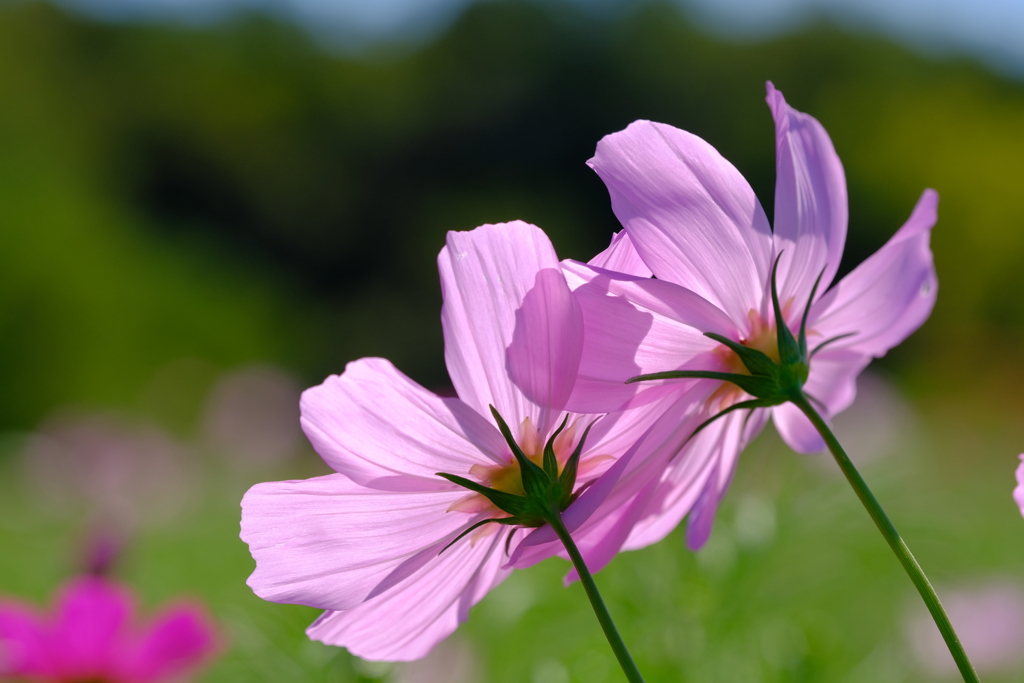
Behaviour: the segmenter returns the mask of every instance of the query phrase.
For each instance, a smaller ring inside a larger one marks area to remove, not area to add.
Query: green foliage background
[[[73,548],[82,525],[42,513],[20,478],[21,437],[58,408],[114,409],[154,420],[184,441],[194,437],[207,379],[182,378],[178,398],[157,401],[146,388],[170,361],[194,357],[218,372],[260,361],[281,365],[313,385],[361,355],[385,356],[427,387],[445,386],[434,258],[448,232],[521,217],[548,230],[561,256],[588,259],[617,228],[602,183],[584,164],[598,139],[640,117],[672,123],[709,140],[747,176],[771,216],[775,146],[763,83],[770,78],[794,106],[817,117],[829,131],[849,176],[851,225],[843,273],[879,247],[906,217],[924,187],[940,190],[940,219],[933,242],[942,290],[935,313],[920,331],[876,366],[905,392],[919,420],[897,451],[868,468],[867,477],[939,587],[1024,575],[1024,524],[1009,498],[1016,453],[1024,448],[1019,382],[1024,364],[1024,201],[1024,87],[962,58],[929,61],[889,42],[820,25],[765,43],[733,43],[705,35],[670,5],[646,4],[612,22],[558,4],[491,2],[469,8],[446,33],[423,45],[380,45],[355,58],[321,48],[295,28],[253,15],[208,28],[96,24],[32,2],[0,5],[0,429],[0,590],[41,602],[74,570]],[[675,534],[656,547],[621,556],[598,578],[649,681],[924,681],[908,655],[900,621],[913,606],[911,587],[843,483],[766,434],[745,457],[709,549],[694,557]],[[236,534],[240,493],[258,479],[308,477],[322,467],[311,454],[278,470],[239,477],[207,457],[202,500],[178,523],[141,533],[121,569],[150,607],[183,591],[203,596],[225,627],[225,654],[202,681],[345,681],[393,675],[303,638],[314,610],[261,603],[243,585],[252,563]],[[554,560],[516,575],[477,608],[460,636],[472,643],[488,681],[618,680],[579,587],[561,588],[562,566]],[[746,500],[773,508],[778,529],[767,544],[746,547],[735,523]]]

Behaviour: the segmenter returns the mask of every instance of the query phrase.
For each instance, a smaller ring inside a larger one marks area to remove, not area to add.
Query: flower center
[[[506,465],[473,465],[469,471],[471,477],[492,489],[520,496],[525,495],[520,466],[516,459],[510,454]],[[531,418],[527,417],[520,425],[516,442],[528,459],[539,466],[543,466],[543,455],[546,439],[539,432]],[[574,449],[582,419],[578,415],[554,439],[552,445],[560,475]],[[496,512],[495,516],[505,516],[484,495],[472,493],[450,505],[448,511],[476,513],[488,510]],[[582,475],[592,472],[600,465],[613,458],[606,455],[591,455],[581,460],[578,473]]]

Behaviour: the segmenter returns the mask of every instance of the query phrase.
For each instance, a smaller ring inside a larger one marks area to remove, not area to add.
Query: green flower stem
[[[578,573],[599,622],[614,653],[629,683],[645,683],[615,626],[583,558],[558,514],[554,514],[548,521],[564,545]]]
[[[979,679],[935,591],[920,566],[827,424],[802,393],[798,397],[790,399],[811,421],[824,440],[842,471],[921,595],[936,624],[966,683],[979,683]]]

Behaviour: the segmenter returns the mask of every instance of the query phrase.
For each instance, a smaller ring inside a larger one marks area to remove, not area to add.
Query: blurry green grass
[[[897,683],[929,680],[914,664],[903,627],[907,616],[919,607],[913,588],[844,481],[824,455],[802,456],[788,451],[770,429],[744,455],[707,547],[695,555],[685,550],[679,529],[654,547],[619,555],[597,578],[611,610],[648,681],[756,682],[795,681]],[[1007,415],[977,432],[948,405],[917,419],[916,437],[898,452],[888,452],[865,467],[865,475],[939,590],[998,579],[1024,584],[1024,524],[1010,497],[1016,450],[1024,437]],[[366,667],[343,651],[307,641],[302,632],[317,610],[263,603],[243,583],[253,564],[238,536],[238,501],[247,484],[236,475],[210,472],[205,500],[173,526],[144,532],[131,547],[118,575],[139,591],[148,610],[181,594],[199,596],[211,607],[224,631],[228,649],[201,681],[370,681],[366,672],[387,674],[388,667]],[[551,560],[515,574],[477,606],[456,637],[467,640],[488,682],[591,683],[621,679],[580,586],[561,587],[568,563]],[[4,591],[45,603],[55,586],[69,574],[80,528],[73,522],[52,520],[34,506],[9,459],[2,477],[0,583]],[[278,477],[308,477],[315,465],[298,463]],[[1019,680],[1020,671],[984,679],[993,682]]]

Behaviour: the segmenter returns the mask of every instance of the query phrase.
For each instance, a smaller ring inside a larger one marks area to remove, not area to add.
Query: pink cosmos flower
[[[630,399],[635,406],[644,396],[663,397],[667,391],[693,397],[705,419],[749,397],[733,384],[704,378],[624,385],[626,378],[673,370],[748,373],[734,351],[703,335],[715,333],[779,359],[769,279],[776,262],[779,299],[787,327],[796,332],[807,307],[807,339],[813,356],[804,390],[827,417],[842,411],[854,401],[856,377],[872,359],[883,355],[925,322],[934,304],[937,285],[929,243],[930,230],[936,221],[937,193],[926,189],[908,221],[882,248],[826,292],[839,267],[847,229],[847,198],[844,171],[826,132],[817,120],[790,107],[770,82],[767,99],[775,121],[777,161],[774,232],[749,184],[714,148],[696,136],[664,124],[640,120],[600,141],[590,164],[607,184],[614,210],[641,262],[625,260],[621,272],[568,261],[564,269],[583,311],[586,343],[570,409],[599,413]],[[657,486],[634,513],[636,521],[621,547],[629,549],[659,540],[689,513],[687,543],[697,549],[706,541],[719,502],[732,477],[738,455],[771,417],[784,440],[798,452],[816,452],[825,446],[807,418],[791,403],[734,412],[708,425],[667,465]]]
[[[588,488],[562,515],[568,529],[575,530],[606,497],[616,475],[591,486],[604,471],[618,472],[632,458],[657,415],[655,411],[626,411],[615,415],[565,414],[564,407],[574,387],[583,346],[583,320],[550,241],[539,228],[519,222],[450,233],[438,259],[444,301],[442,315],[446,364],[458,398],[442,398],[419,386],[383,359],[367,358],[349,363],[344,373],[304,392],[301,402],[302,425],[315,450],[338,473],[308,480],[258,484],[243,497],[241,533],[257,564],[248,582],[259,597],[278,602],[307,604],[328,610],[306,631],[310,637],[374,660],[420,659],[467,618],[468,610],[512,571],[507,553],[527,535],[518,528],[488,522],[448,547],[459,535],[485,519],[507,517],[484,497],[437,475],[445,472],[508,493],[523,493],[519,467],[491,412],[491,405],[510,427],[511,436],[526,455],[538,464],[550,438],[561,470],[590,426],[582,448],[576,492]],[[554,535],[533,542],[538,551],[521,565],[561,551]],[[585,557],[594,551],[582,531],[577,534]]]
[[[204,610],[197,605],[180,605],[166,609],[143,629],[131,623],[135,603],[127,589],[100,577],[86,576],[72,581],[60,592],[53,617],[42,616],[30,607],[8,600],[0,600],[0,679],[14,678],[45,683],[75,683],[86,681],[101,683],[152,683],[176,679],[192,671],[210,657],[216,648],[214,630]]]
[[[1024,454],[1019,455],[1021,462],[1016,471],[1017,485],[1013,493],[1014,499],[1021,511],[1022,515],[1024,515]]]

